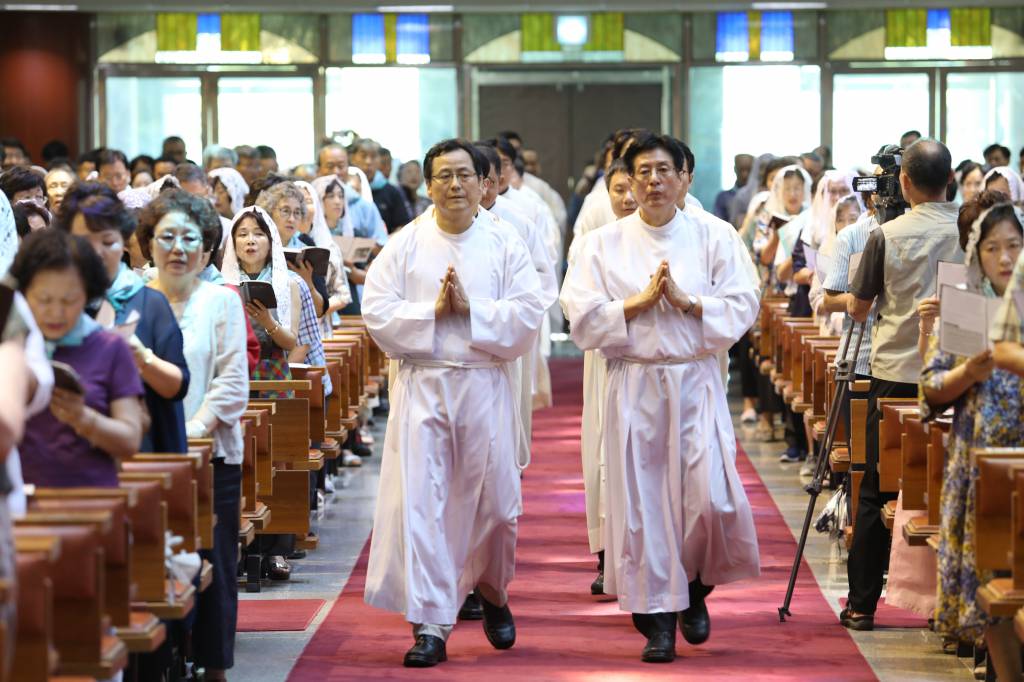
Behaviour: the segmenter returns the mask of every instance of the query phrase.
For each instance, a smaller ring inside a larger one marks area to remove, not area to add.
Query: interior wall
[[[42,163],[41,149],[46,143],[55,139],[65,142],[74,156],[80,152],[80,132],[89,118],[88,99],[90,15],[82,13],[28,12],[3,12],[0,21],[0,136],[17,136],[28,148],[34,163]]]

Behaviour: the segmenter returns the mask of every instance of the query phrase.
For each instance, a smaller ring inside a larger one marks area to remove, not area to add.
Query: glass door
[[[1019,160],[1017,153],[1024,145],[1024,72],[985,71],[950,71],[943,74],[945,115],[943,136],[951,152],[954,165],[967,158],[983,163],[983,150],[994,142],[1011,148],[1011,166],[1017,167]]]
[[[282,170],[290,169],[297,165],[315,163],[314,102],[312,78],[304,76],[255,76],[220,76],[217,80],[217,143],[229,147],[240,145],[268,145],[276,151],[279,165]]]
[[[105,128],[104,146],[125,152],[129,159],[141,153],[157,157],[161,154],[163,138],[176,134],[185,141],[188,157],[200,161],[203,144],[201,77],[187,77],[111,76],[106,78],[104,86]]]
[[[910,130],[919,130],[924,137],[934,134],[931,124],[932,116],[931,80],[928,72],[901,72],[882,71],[865,73],[836,73],[833,77],[832,118],[833,164],[837,169],[868,168],[872,157],[883,144],[898,144],[901,135]]]

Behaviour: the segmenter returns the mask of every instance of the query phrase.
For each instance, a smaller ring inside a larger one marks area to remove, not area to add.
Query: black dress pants
[[[197,666],[215,669],[228,669],[232,667],[236,628],[238,595],[237,584],[238,543],[241,491],[242,469],[240,465],[227,465],[222,458],[214,460],[214,510],[217,520],[214,530],[214,546],[212,550],[200,550],[200,555],[213,564],[212,582],[209,588],[197,596],[197,614],[192,634],[193,655]]]
[[[741,394],[743,398],[757,399],[759,395],[757,382],[758,370],[752,355],[752,346],[749,331],[734,344],[730,350],[730,354],[738,370],[740,377]]]
[[[853,538],[848,559],[849,607],[860,614],[874,614],[882,591],[884,573],[889,557],[889,532],[885,527],[881,514],[882,509],[887,502],[895,499],[897,495],[879,492],[878,460],[879,456],[879,429],[881,413],[876,400],[888,397],[911,398],[918,396],[918,385],[872,378],[869,393],[865,444],[866,458],[865,473],[859,490],[858,507]]]

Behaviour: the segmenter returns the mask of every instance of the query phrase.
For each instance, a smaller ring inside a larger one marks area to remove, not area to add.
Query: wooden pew
[[[1024,471],[1024,448],[988,448],[973,450],[971,454],[972,464],[978,467],[978,479],[976,485],[976,563],[979,571],[1015,571],[1018,556],[1016,549],[1022,547],[1021,557],[1024,558],[1020,534],[1024,526],[1018,517],[1014,498],[1020,473]],[[1015,572],[1011,578],[996,578],[978,588],[977,597],[980,608],[993,617],[1013,617],[1024,604],[1024,572]]]
[[[124,641],[130,653],[148,653],[156,650],[166,638],[166,628],[153,613],[137,608],[137,600],[141,597],[150,597],[154,602],[163,598],[166,574],[163,556],[165,521],[165,506],[161,499],[158,483],[141,483],[119,488],[36,488],[30,500],[31,508],[49,510],[102,508],[112,501],[124,503],[124,523],[130,531],[130,541],[126,545],[126,569],[118,570],[116,564],[112,569],[108,556],[107,585],[108,602],[113,598],[116,602],[108,605],[115,634]]]
[[[904,525],[903,534],[911,546],[925,545],[938,535],[941,518],[941,493],[945,463],[946,445],[951,424],[951,417],[944,417],[923,424],[911,425],[904,437],[908,445],[904,451],[902,485],[904,510],[926,510],[926,514],[914,516]]]
[[[59,664],[59,655],[54,644],[53,574],[59,560],[61,548],[60,536],[54,535],[40,536],[39,535],[15,537],[14,542],[18,584],[17,597],[17,627],[11,679],[20,682],[46,682],[56,671]]]
[[[49,515],[51,523],[42,524],[20,520],[15,525],[15,537],[60,537],[61,551],[54,564],[52,573],[54,613],[59,614],[54,620],[54,643],[59,655],[58,673],[64,675],[89,675],[104,679],[112,677],[128,665],[128,650],[120,639],[108,633],[109,620],[105,615],[105,584],[104,535],[114,531],[110,515],[100,512],[80,513],[73,515]]]

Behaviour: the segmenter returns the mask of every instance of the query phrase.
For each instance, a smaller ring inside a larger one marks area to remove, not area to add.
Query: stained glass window
[[[752,11],[748,12],[718,12],[717,19],[715,59],[720,62],[772,61],[792,61],[794,57],[794,26],[792,13],[787,11],[777,11],[767,12]]]

